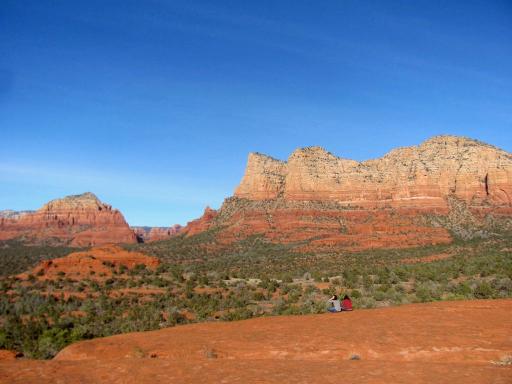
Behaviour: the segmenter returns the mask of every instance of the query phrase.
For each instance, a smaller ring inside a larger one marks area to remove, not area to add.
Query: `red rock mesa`
[[[357,249],[387,247],[404,247],[451,242],[452,238],[450,230],[465,235],[464,228],[476,229],[500,219],[510,220],[512,216],[512,154],[498,148],[469,138],[450,136],[438,136],[430,139],[417,146],[395,149],[381,158],[361,162],[337,157],[318,146],[298,149],[291,154],[287,161],[282,161],[257,153],[250,153],[244,177],[232,197],[227,199],[218,211],[207,210],[203,217],[188,224],[183,232],[190,235],[214,228],[218,229],[218,239],[222,242],[230,242],[259,233],[276,242],[303,242],[306,249],[333,249],[340,248]]]
[[[100,245],[110,243],[136,243],[135,233],[130,229],[121,212],[102,202],[93,194],[88,192],[80,195],[74,195],[50,201],[38,210],[33,212],[27,211],[18,213],[11,211],[4,211],[0,218],[0,240],[19,239],[29,243],[66,244],[76,246]]]

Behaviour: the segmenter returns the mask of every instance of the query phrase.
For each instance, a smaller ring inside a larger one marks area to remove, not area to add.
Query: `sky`
[[[249,152],[260,152],[284,160],[298,147],[320,145],[336,155],[359,160],[379,157],[397,146],[417,145],[433,135],[450,134],[473,137],[512,152],[512,4],[511,0],[461,1],[333,1],[239,1],[131,1],[89,1],[1,0],[0,11],[0,209],[36,209],[53,198],[90,191],[122,211],[130,225],[168,226],[198,218],[207,205],[217,209],[233,192],[242,177]]]

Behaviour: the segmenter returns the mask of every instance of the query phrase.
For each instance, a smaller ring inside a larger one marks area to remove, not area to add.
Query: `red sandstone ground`
[[[16,357],[16,352],[7,350],[0,350],[0,360],[14,360]]]
[[[16,360],[0,362],[0,383],[257,383],[480,383],[512,383],[512,366],[498,363],[512,354],[512,300],[445,302],[356,311],[349,313],[301,316],[261,318],[238,322],[202,323],[149,332],[128,334],[73,344],[59,353],[53,361]],[[350,360],[357,355],[361,360]]]

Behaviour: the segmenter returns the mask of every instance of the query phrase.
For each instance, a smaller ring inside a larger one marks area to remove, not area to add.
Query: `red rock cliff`
[[[259,233],[276,242],[307,241],[306,248],[349,248],[353,249],[412,246],[450,242],[452,238],[448,230],[460,229],[469,222],[477,227],[490,218],[499,217],[512,218],[512,155],[506,151],[472,139],[452,136],[437,136],[417,146],[395,149],[381,158],[361,162],[337,157],[319,147],[301,148],[292,153],[286,162],[256,153],[250,154],[245,174],[233,197],[226,200],[219,211],[192,222],[183,232],[193,234],[198,232],[198,222],[201,229],[220,228],[219,238],[226,242]]]
[[[286,163],[260,154],[250,154],[244,178],[235,192],[235,196],[252,200],[272,199],[282,196],[288,200],[330,200],[352,205],[377,206],[391,205],[396,206],[404,206],[433,205],[446,207],[446,197],[450,195],[474,204],[486,202],[498,205],[510,205],[512,196],[512,158],[511,154],[492,146],[466,138],[451,136],[439,136],[426,141],[419,146],[396,149],[379,159],[360,162],[339,158],[319,147],[301,148],[292,153]]]
[[[19,238],[30,243],[49,242],[67,244],[78,246],[100,245],[110,243],[135,243],[136,239],[134,232],[130,229],[121,212],[102,202],[93,193],[85,193],[80,195],[69,196],[51,201],[35,212],[28,212],[18,215],[11,214],[0,217],[0,240]]]

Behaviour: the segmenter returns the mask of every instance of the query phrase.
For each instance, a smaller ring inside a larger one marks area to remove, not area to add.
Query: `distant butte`
[[[130,227],[135,233],[137,237],[140,242],[150,242],[157,241],[166,240],[180,233],[182,226],[178,224],[176,224],[170,227],[160,227],[138,226]]]
[[[135,233],[130,229],[121,212],[102,202],[92,193],[88,192],[78,195],[73,195],[50,201],[37,211],[29,211],[18,213],[11,211],[5,211],[0,217],[0,240],[17,239],[33,244],[44,243],[52,245],[63,244],[74,246],[86,246],[101,245],[111,243],[136,243]]]

